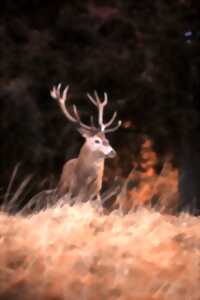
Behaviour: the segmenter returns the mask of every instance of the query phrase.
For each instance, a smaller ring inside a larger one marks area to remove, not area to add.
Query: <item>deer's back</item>
[[[60,197],[64,196],[65,194],[69,193],[72,188],[73,184],[74,183],[76,179],[75,172],[77,161],[77,159],[76,158],[68,161],[64,164],[62,172],[58,185],[57,190],[59,198]]]

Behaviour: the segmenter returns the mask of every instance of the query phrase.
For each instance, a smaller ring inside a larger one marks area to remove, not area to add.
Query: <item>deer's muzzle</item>
[[[109,159],[110,158],[114,158],[116,156],[116,152],[113,148],[108,154]]]

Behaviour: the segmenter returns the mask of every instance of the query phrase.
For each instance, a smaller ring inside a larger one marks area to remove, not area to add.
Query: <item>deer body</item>
[[[99,195],[102,185],[102,181],[104,168],[104,159],[98,163],[93,164],[93,160],[86,163],[79,162],[80,157],[66,162],[64,166],[58,186],[57,191],[58,196],[61,197],[65,195],[65,194],[69,194],[71,198],[77,197],[80,195],[83,201],[91,200],[95,198]]]
[[[95,127],[93,123],[89,126],[81,122],[76,106],[73,107],[75,117],[69,114],[66,108],[65,103],[67,96],[68,86],[61,96],[59,84],[58,87],[54,87],[51,92],[51,96],[59,101],[61,108],[69,120],[78,125],[78,130],[85,139],[85,143],[83,145],[77,158],[67,161],[64,165],[57,189],[57,194],[59,198],[68,195],[73,204],[73,199],[81,199],[83,202],[97,198],[99,198],[99,194],[102,186],[105,159],[114,157],[116,153],[109,143],[105,135],[105,132],[114,131],[120,126],[121,122],[118,122],[116,127],[107,129],[116,117],[116,112],[113,116],[110,121],[105,124],[103,122],[103,109],[107,102],[107,94],[104,95],[104,100],[102,103],[96,93],[96,99],[88,95],[88,97],[93,104],[97,106],[99,113],[99,129]]]

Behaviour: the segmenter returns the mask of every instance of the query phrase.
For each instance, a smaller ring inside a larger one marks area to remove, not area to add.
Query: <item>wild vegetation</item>
[[[12,216],[2,212],[0,216],[0,277],[0,299],[20,300],[45,299],[59,300],[88,299],[142,299],[147,300],[151,299],[198,300],[200,296],[199,284],[200,268],[200,229],[199,218],[184,214],[178,216],[162,215],[154,210],[140,209],[124,216],[119,210],[106,215],[88,203],[80,205],[75,205],[71,207],[67,205],[50,208],[28,217],[18,215]]]

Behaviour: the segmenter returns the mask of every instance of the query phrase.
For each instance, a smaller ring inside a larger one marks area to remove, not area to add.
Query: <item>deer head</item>
[[[98,127],[95,126],[93,116],[91,116],[90,121],[90,125],[85,124],[81,120],[80,115],[75,105],[73,105],[73,115],[68,111],[66,107],[66,102],[68,97],[69,85],[61,93],[61,84],[58,84],[58,86],[53,86],[53,89],[51,91],[51,96],[58,101],[60,107],[63,112],[69,121],[70,121],[75,125],[77,129],[80,133],[86,140],[84,145],[85,153],[89,153],[94,155],[96,159],[104,159],[109,157],[111,158],[115,156],[116,154],[115,150],[112,148],[108,140],[105,135],[105,134],[109,132],[113,132],[119,128],[121,124],[120,120],[114,127],[110,127],[116,118],[117,114],[118,113],[114,112],[110,120],[105,123],[103,120],[104,109],[108,102],[108,98],[107,93],[104,93],[104,98],[102,102],[99,97],[97,93],[98,92],[94,92],[94,97],[89,94],[87,94],[88,99],[94,104],[97,109],[98,113]]]

